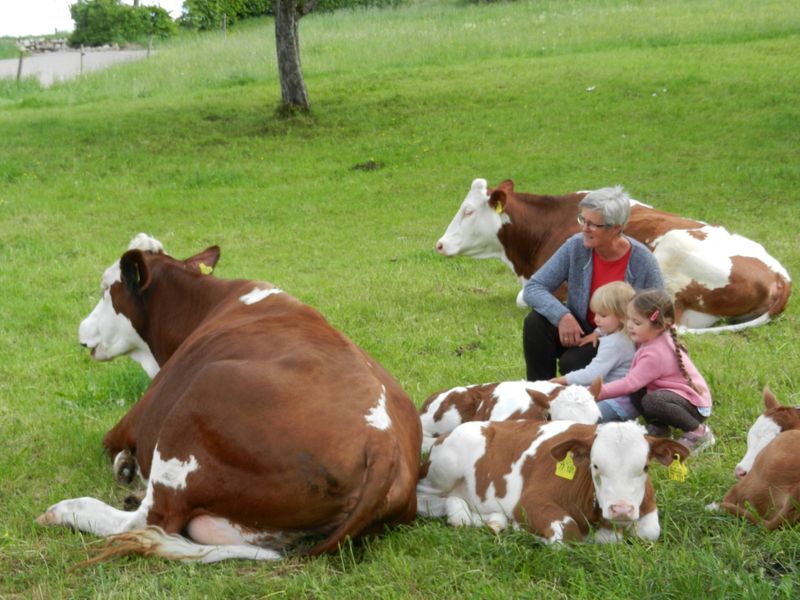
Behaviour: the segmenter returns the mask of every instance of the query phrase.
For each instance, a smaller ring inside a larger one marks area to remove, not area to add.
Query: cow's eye
[[[592,469],[596,471],[600,469],[599,468],[597,464],[592,464]]]
[[[472,215],[475,212],[471,209],[465,209],[464,213],[464,217],[468,217]]]
[[[645,465],[643,469],[644,472],[648,472],[649,468],[649,465]]]

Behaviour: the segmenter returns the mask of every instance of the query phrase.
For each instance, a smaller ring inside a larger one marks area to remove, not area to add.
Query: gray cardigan
[[[592,261],[592,250],[584,246],[582,233],[577,233],[568,239],[544,265],[536,271],[524,287],[523,297],[525,302],[555,326],[567,312],[572,312],[586,333],[593,329],[586,320],[589,303],[593,268]],[[632,247],[624,279],[637,291],[649,288],[664,288],[664,282],[657,262],[651,251],[644,245],[634,239],[626,236]],[[566,305],[560,302],[552,293],[564,282],[568,283],[568,293]]]

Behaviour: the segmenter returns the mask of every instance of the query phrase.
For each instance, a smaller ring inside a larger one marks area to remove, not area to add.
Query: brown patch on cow
[[[701,228],[704,224],[695,220],[678,216],[670,213],[641,205],[633,205],[631,209],[630,218],[624,230],[625,234],[646,245],[652,252],[654,240],[672,230],[693,230]]]
[[[795,430],[800,429],[800,409],[791,407],[787,407],[781,406],[764,411],[764,416],[769,418],[775,422],[780,427],[781,431]]]
[[[690,230],[688,231],[688,235],[700,241],[704,241],[708,236],[707,235],[702,229],[696,229],[694,230]]]
[[[486,440],[486,449],[482,457],[475,463],[476,481],[476,493],[482,500],[486,500],[489,486],[494,485],[495,495],[499,497],[505,496],[507,492],[505,476],[510,473],[513,465],[521,455],[533,442],[539,434],[540,423],[528,421],[508,421],[497,423],[493,423],[483,429],[483,434]],[[497,436],[498,424],[502,430],[502,434]]]
[[[476,418],[479,408],[488,404],[489,414],[497,400],[492,396],[498,384],[495,383],[471,387],[462,392],[452,392],[444,399],[434,415],[434,421],[440,421],[446,412],[454,407],[458,412],[462,422],[474,420],[486,420],[484,419]],[[447,390],[444,390],[438,394],[432,395],[421,410],[424,412],[426,406]],[[486,409],[479,411],[484,414]]]
[[[765,313],[776,314],[782,310],[786,303],[791,286],[761,260],[751,257],[735,256],[731,258],[732,266],[728,284],[724,287],[712,290],[698,282],[693,281],[675,295],[675,307],[677,316],[689,310],[740,320],[747,320]]]

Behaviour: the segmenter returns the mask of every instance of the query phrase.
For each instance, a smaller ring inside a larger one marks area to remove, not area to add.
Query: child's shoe
[[[714,445],[716,440],[710,428],[706,425],[702,425],[703,429],[701,433],[689,432],[685,432],[684,434],[678,441],[694,453],[699,452],[706,448]]]

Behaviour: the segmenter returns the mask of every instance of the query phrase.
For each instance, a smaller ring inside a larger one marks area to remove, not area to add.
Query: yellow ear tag
[[[199,262],[199,268],[200,272],[204,275],[208,275],[212,273],[213,271],[213,267],[209,266],[205,265],[207,264],[201,262],[200,264]]]
[[[571,480],[575,477],[576,468],[572,458],[572,453],[570,450],[564,458],[556,464],[555,474],[559,477],[569,480]]]
[[[503,211],[503,207],[502,203],[498,202],[495,207],[495,210],[497,214],[501,214]]]
[[[669,465],[667,470],[669,479],[680,482],[684,482],[687,474],[688,474],[688,469],[685,465],[681,463],[680,455],[675,453],[673,462]]]

